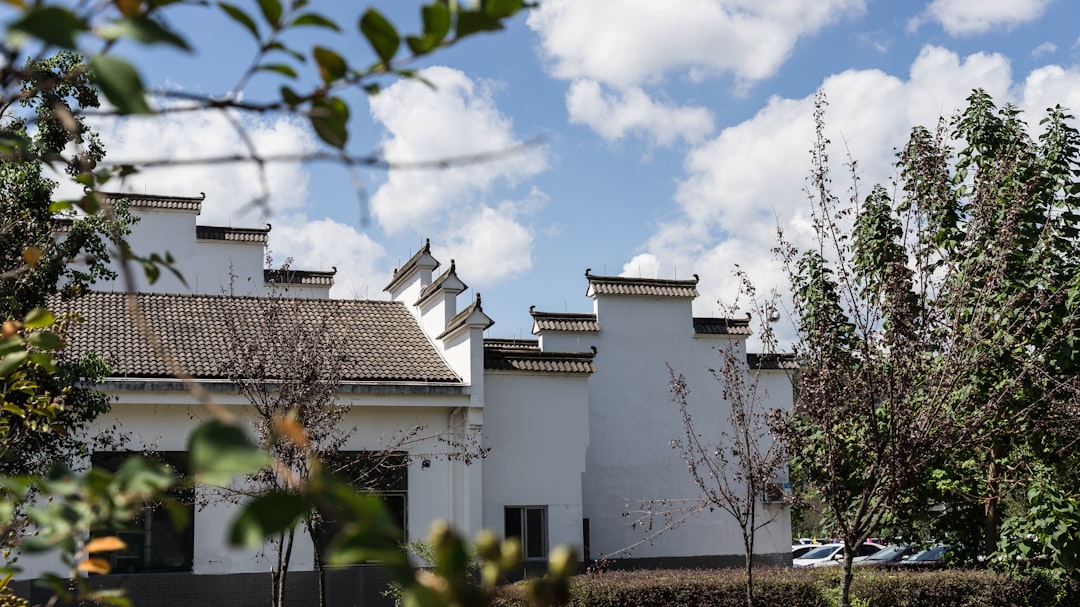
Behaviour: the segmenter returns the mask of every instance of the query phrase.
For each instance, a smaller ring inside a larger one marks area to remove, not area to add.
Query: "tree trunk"
[[[846,543],[843,553],[842,573],[840,583],[838,607],[851,607],[851,603],[850,590],[853,578],[853,559],[855,555],[855,550],[850,548]]]
[[[295,527],[286,533],[280,534],[277,541],[277,567],[271,571],[272,591],[272,603],[273,607],[285,607],[285,583],[291,558],[291,554],[295,532]]]
[[[999,539],[999,531],[1001,522],[1000,501],[999,495],[1003,470],[999,461],[1005,456],[1006,448],[1002,440],[995,439],[991,445],[989,456],[987,479],[987,497],[984,514],[984,540],[983,553],[988,554],[996,550]]]
[[[326,607],[326,574],[325,565],[322,558],[323,541],[321,524],[313,522],[309,518],[306,522],[307,529],[311,538],[314,549],[313,554],[315,570],[317,574],[318,607]]]

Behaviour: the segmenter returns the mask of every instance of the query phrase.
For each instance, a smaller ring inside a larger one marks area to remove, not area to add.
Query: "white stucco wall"
[[[141,219],[134,225],[127,240],[132,251],[140,257],[148,257],[156,252],[163,258],[167,252],[176,260],[174,267],[188,280],[197,273],[195,226],[196,214],[192,212],[162,209],[135,208],[131,212]],[[133,262],[130,267],[139,291],[151,291],[165,293],[189,293],[193,292],[168,270],[163,269],[157,281],[150,285],[141,266]],[[97,282],[93,288],[100,291],[125,290],[123,276],[113,281]]]
[[[708,369],[721,365],[715,347],[732,343],[727,337],[694,336],[690,299],[611,296],[599,296],[595,305],[601,330],[595,339],[597,371],[590,380],[590,441],[583,487],[584,513],[590,519],[592,556],[611,555],[635,558],[742,555],[741,531],[731,516],[721,512],[701,512],[677,528],[641,544],[645,531],[630,528],[630,520],[620,516],[629,501],[632,507],[640,500],[696,498],[700,495],[683,461],[669,443],[683,436],[680,416],[668,393],[670,377],[666,365],[685,377],[692,392],[690,400],[695,427],[708,440],[720,440],[720,430],[728,427],[727,412],[721,398],[721,385]],[[756,551],[769,554],[788,549],[789,531],[779,529],[763,534]],[[746,358],[742,339],[734,342],[741,360]],[[629,546],[636,546],[630,553],[622,552]],[[775,398],[784,398],[778,388]],[[787,520],[783,512],[776,520]],[[790,404],[790,386],[786,394]]]
[[[582,477],[585,467],[585,450],[588,443],[588,376],[490,372],[486,375],[486,395],[484,445],[491,448],[484,470],[483,526],[501,534],[504,528],[504,506],[546,506],[548,510],[548,540],[550,549],[563,543],[582,549]]]

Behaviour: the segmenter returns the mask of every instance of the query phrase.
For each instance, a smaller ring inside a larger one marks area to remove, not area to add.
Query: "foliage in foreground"
[[[1063,607],[1079,604],[1080,588],[1046,570],[1035,570],[1015,576],[984,570],[913,571],[901,569],[875,570],[862,569],[857,572],[852,587],[853,604],[871,607]],[[722,607],[740,607],[745,604],[743,571],[737,569],[719,570],[646,570],[579,575],[570,580],[569,605],[579,607],[659,607],[672,605]],[[836,604],[839,570],[835,568],[802,569],[778,568],[758,568],[754,598],[761,607],[826,607]],[[511,586],[499,591],[495,604],[501,607],[517,607],[528,604],[522,586]]]

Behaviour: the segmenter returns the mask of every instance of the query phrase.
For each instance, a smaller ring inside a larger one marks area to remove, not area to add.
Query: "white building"
[[[592,300],[592,313],[547,313],[531,310],[536,340],[484,339],[493,322],[483,311],[480,295],[470,295],[453,262],[444,270],[426,245],[394,273],[384,301],[330,300],[333,272],[273,272],[262,268],[269,228],[200,227],[195,222],[203,199],[125,194],[140,219],[130,240],[135,251],[170,251],[187,285],[165,272],[157,285],[140,284],[138,299],[147,324],[180,366],[219,403],[244,417],[250,404],[223,375],[220,362],[231,354],[221,334],[227,324],[259,317],[268,289],[293,299],[298,323],[329,319],[345,360],[337,402],[349,405],[347,450],[379,451],[396,432],[422,425],[428,439],[404,446],[406,466],[396,486],[383,488],[401,514],[408,540],[422,539],[432,521],[443,518],[468,535],[486,528],[522,537],[528,565],[542,564],[549,549],[562,543],[583,547],[589,557],[633,558],[638,565],[736,564],[742,562],[742,537],[734,520],[720,512],[705,513],[629,552],[622,550],[643,538],[623,514],[629,501],[653,498],[684,498],[698,495],[683,462],[668,444],[681,435],[680,419],[668,396],[668,364],[693,386],[697,427],[718,432],[727,422],[719,386],[709,369],[718,365],[717,346],[744,350],[749,331],[747,320],[693,318],[691,307],[698,282],[585,275],[586,296]],[[71,348],[96,351],[108,359],[112,375],[101,388],[115,398],[111,413],[97,422],[102,429],[117,424],[130,438],[125,450],[163,452],[182,464],[187,434],[208,414],[157,355],[129,317],[123,295],[107,286],[70,304],[86,320],[70,334]],[[193,510],[193,526],[182,532],[165,532],[149,517],[142,545],[117,561],[117,573],[102,577],[103,583],[126,586],[138,605],[160,602],[163,587],[206,593],[207,600],[247,605],[266,602],[268,559],[229,547],[224,540],[233,505],[217,501]],[[789,559],[790,520],[783,506],[762,505],[774,519],[758,536],[758,557],[775,563]],[[772,403],[779,408],[791,405],[791,386],[782,370],[762,370]],[[334,604],[352,604],[358,593],[370,597],[381,588],[353,574],[344,577]],[[294,550],[291,572],[312,570],[312,544],[306,540]],[[466,462],[453,454],[444,437],[456,444],[480,445],[487,457]],[[34,577],[52,564],[23,559],[24,577]],[[310,576],[297,575],[295,584],[311,583]]]

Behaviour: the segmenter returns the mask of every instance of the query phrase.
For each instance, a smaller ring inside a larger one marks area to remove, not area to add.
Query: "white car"
[[[835,543],[821,546],[804,554],[799,558],[793,559],[793,567],[813,567],[836,566],[841,564],[843,559],[843,544]],[[869,556],[881,550],[883,546],[871,543],[863,543],[858,550],[855,557]]]

